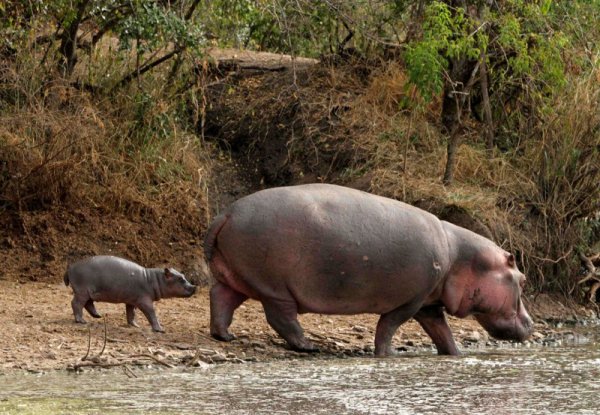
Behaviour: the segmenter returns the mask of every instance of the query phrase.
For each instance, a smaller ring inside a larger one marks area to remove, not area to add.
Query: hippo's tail
[[[63,280],[65,285],[68,286],[69,286],[69,275],[68,270],[67,270],[64,275]]]
[[[205,259],[207,262],[211,260],[216,246],[216,239],[218,234],[229,218],[229,215],[222,213],[215,218],[209,228],[204,240],[204,249]]]

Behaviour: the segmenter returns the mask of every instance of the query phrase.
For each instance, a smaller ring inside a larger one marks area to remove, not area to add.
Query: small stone
[[[352,330],[359,333],[363,333],[367,331],[367,328],[363,327],[364,326],[354,325],[356,326],[352,326]]]
[[[540,340],[544,338],[545,337],[544,334],[543,334],[538,331],[536,331],[532,333],[532,337],[537,340]]]
[[[214,362],[223,362],[228,360],[227,357],[220,353],[216,353],[216,354],[210,357],[210,359]]]
[[[473,342],[479,342],[482,338],[481,334],[477,331],[472,331],[472,332],[468,334],[465,338],[466,341]]]
[[[210,366],[209,364],[203,361],[199,360],[195,361],[197,362],[194,362],[193,366],[204,370],[208,369]]]

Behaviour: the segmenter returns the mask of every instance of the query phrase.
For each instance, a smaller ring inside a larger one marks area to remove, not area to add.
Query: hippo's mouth
[[[187,289],[186,295],[185,298],[193,296],[196,292],[197,290],[197,286],[194,285],[188,288]]]
[[[511,317],[506,317],[497,315],[479,314],[474,314],[477,320],[491,336],[499,340],[511,340],[521,342],[527,340],[531,335],[533,331],[533,323],[530,317],[524,308],[520,303],[519,311],[514,313]]]

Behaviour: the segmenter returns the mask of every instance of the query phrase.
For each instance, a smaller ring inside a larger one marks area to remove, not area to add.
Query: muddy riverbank
[[[236,312],[231,330],[239,337],[231,343],[216,342],[209,335],[209,312],[208,287],[202,287],[193,298],[166,300],[156,303],[157,313],[166,333],[153,333],[143,316],[138,316],[139,328],[127,327],[124,306],[104,303],[97,303],[98,311],[106,316],[106,333],[103,319],[97,320],[85,315],[89,323],[85,326],[74,323],[70,305],[71,289],[57,283],[20,283],[16,281],[0,281],[0,316],[4,333],[0,338],[0,371],[84,370],[91,367],[103,367],[148,365],[171,366],[194,366],[225,362],[269,361],[283,359],[307,359],[329,357],[372,356],[377,315],[337,316],[307,314],[299,317],[308,337],[318,345],[321,351],[316,355],[301,354],[287,349],[286,344],[267,324],[260,303],[249,300]],[[462,351],[500,346],[513,347],[524,347],[561,342],[572,336],[571,324],[588,320],[594,313],[579,306],[568,307],[557,300],[539,295],[535,302],[530,301],[529,308],[536,322],[536,331],[530,341],[518,346],[490,339],[474,319],[450,319],[450,326]],[[393,344],[401,352],[436,353],[429,338],[413,320],[400,327]]]

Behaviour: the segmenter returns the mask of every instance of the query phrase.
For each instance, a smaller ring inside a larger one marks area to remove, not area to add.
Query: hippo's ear
[[[513,254],[512,253],[508,253],[507,258],[507,262],[510,267],[513,267],[515,264],[515,258]]]
[[[165,278],[169,279],[173,277],[173,275],[169,269],[167,268],[165,268],[164,271]]]

